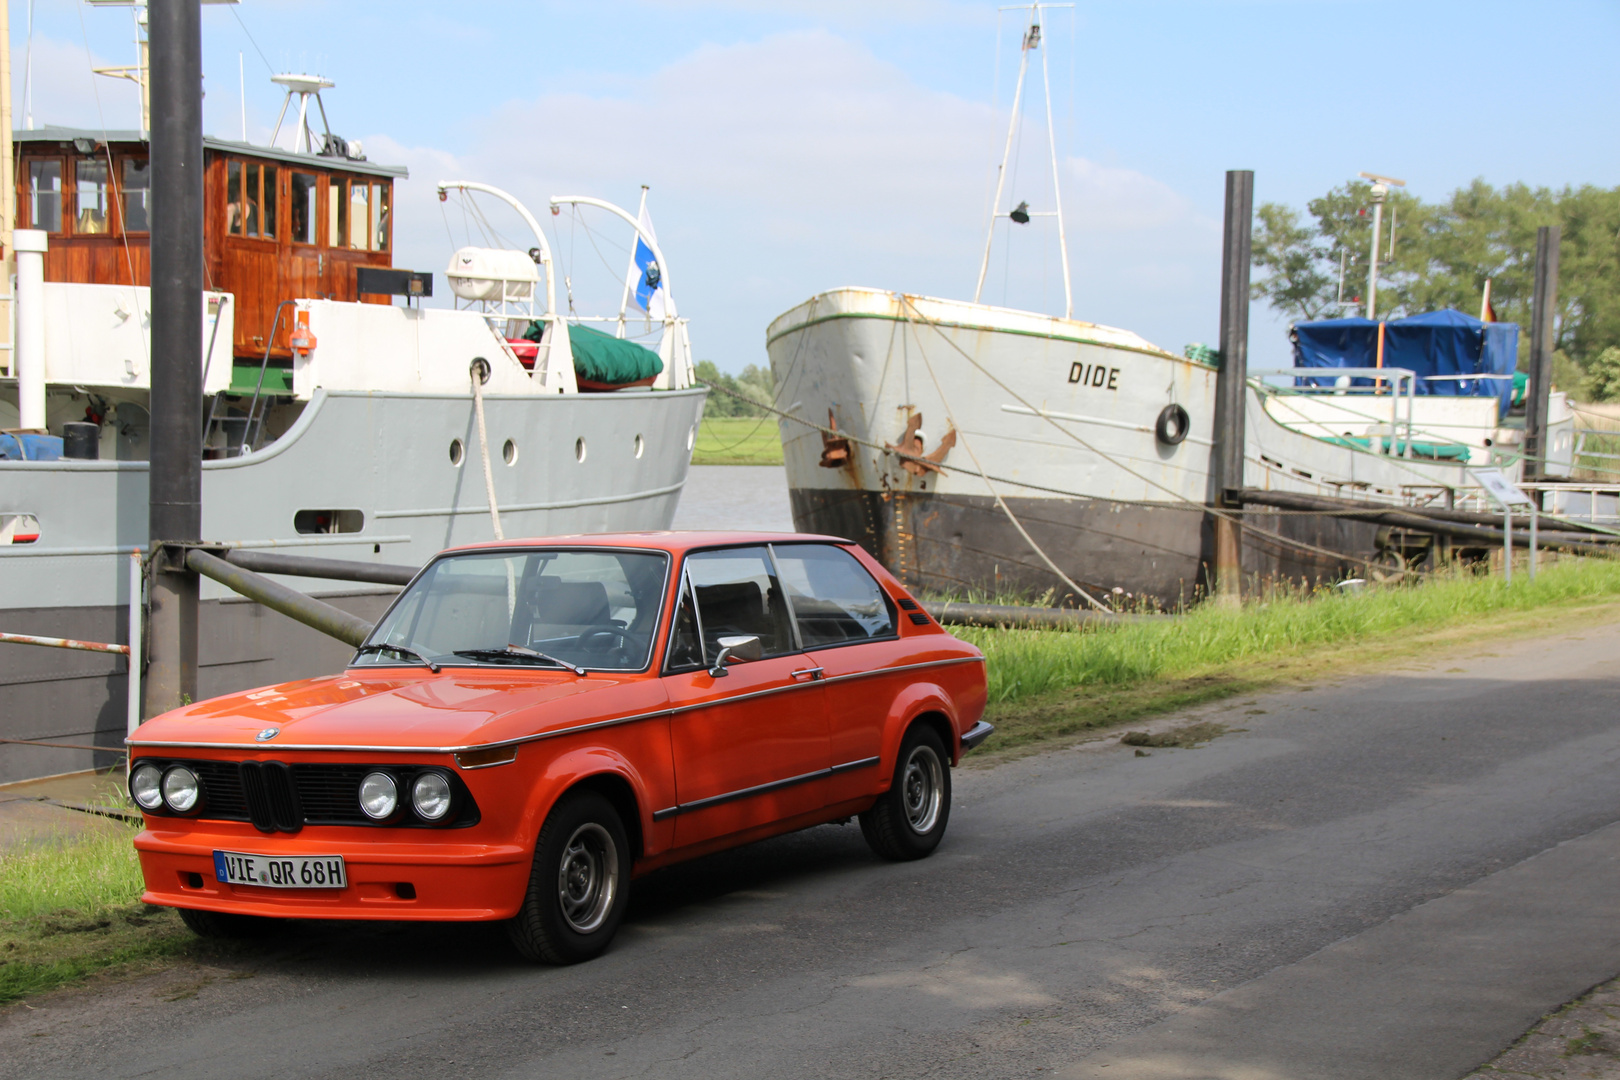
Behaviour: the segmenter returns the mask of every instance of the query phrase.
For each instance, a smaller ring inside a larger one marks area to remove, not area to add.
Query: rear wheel
[[[281,928],[281,921],[267,917],[180,908],[178,912],[183,923],[199,937],[218,939],[254,939],[269,936]]]
[[[904,861],[926,857],[938,846],[947,826],[951,799],[951,781],[948,755],[937,733],[926,725],[918,724],[908,731],[900,746],[894,777],[889,788],[870,809],[859,815],[862,832],[875,853],[886,859]]]
[[[628,842],[621,819],[609,800],[594,792],[578,791],[565,796],[551,811],[537,841],[529,885],[520,911],[508,924],[508,934],[515,948],[529,960],[568,965],[592,958],[605,949],[617,931],[627,903],[630,862]]]

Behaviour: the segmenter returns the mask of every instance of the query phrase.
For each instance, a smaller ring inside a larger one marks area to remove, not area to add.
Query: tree
[[[1562,226],[1555,346],[1575,365],[1561,384],[1593,362],[1606,348],[1620,344],[1620,188],[1570,187],[1558,190],[1515,184],[1498,189],[1478,179],[1439,204],[1426,204],[1403,191],[1392,191],[1385,204],[1377,314],[1385,319],[1450,307],[1477,314],[1485,281],[1491,280],[1493,305],[1500,319],[1521,325],[1521,363],[1527,357],[1537,228],[1546,224]],[[1293,209],[1272,202],[1259,207],[1253,241],[1254,266],[1261,275],[1252,291],[1291,318],[1309,320],[1336,314],[1342,255],[1346,300],[1364,293],[1371,222],[1369,186],[1358,180],[1308,202],[1309,224]]]
[[[770,370],[749,364],[738,377],[720,371],[714,362],[706,360],[696,363],[696,374],[699,381],[712,386],[705,405],[705,417],[756,416],[768,415],[767,411],[748,403],[755,402],[773,405],[775,390]],[[741,400],[732,394],[740,394],[749,401]]]
[[[1584,396],[1585,400],[1596,402],[1608,402],[1620,400],[1620,347],[1610,346],[1599,353],[1588,365],[1588,376]]]

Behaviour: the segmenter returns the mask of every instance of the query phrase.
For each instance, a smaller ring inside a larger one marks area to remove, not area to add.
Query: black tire
[[[627,835],[619,815],[609,800],[592,791],[577,791],[564,796],[551,810],[537,841],[528,888],[518,914],[506,924],[513,947],[528,960],[561,965],[589,960],[607,948],[621,923],[628,899],[631,859]]]
[[[862,832],[873,851],[881,857],[894,861],[916,860],[932,853],[941,841],[947,827],[951,801],[950,758],[936,731],[925,724],[916,724],[907,733],[901,743],[890,787],[871,808],[859,815]]]
[[[1190,418],[1185,408],[1178,404],[1169,404],[1161,411],[1156,420],[1155,433],[1159,442],[1167,446],[1178,446],[1187,436],[1190,425]]]
[[[283,926],[280,920],[267,917],[180,908],[178,912],[183,923],[195,934],[204,938],[234,940],[247,940],[264,938],[277,932]]]

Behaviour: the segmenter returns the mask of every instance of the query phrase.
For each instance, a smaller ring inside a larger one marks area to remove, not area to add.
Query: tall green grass
[[[108,826],[80,837],[20,845],[0,855],[0,919],[21,919],[61,909],[69,909],[91,914],[137,902],[144,886],[133,842],[138,826]]]
[[[1520,565],[1511,586],[1498,578],[1462,573],[1431,576],[1416,584],[1346,593],[1326,590],[1307,595],[1280,595],[1234,609],[1203,605],[1183,615],[1073,630],[1038,630],[953,627],[952,633],[977,645],[986,654],[990,701],[1005,704],[1052,691],[1087,686],[1123,686],[1158,679],[1198,675],[1232,663],[1297,652],[1328,644],[1354,643],[1411,631],[1437,628],[1496,613],[1531,610],[1549,605],[1620,599],[1620,561],[1590,558],[1565,560],[1542,568],[1533,584]]]

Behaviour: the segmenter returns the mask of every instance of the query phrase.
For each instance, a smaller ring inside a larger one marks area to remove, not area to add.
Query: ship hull
[[[779,401],[790,404],[781,432],[796,528],[855,538],[910,586],[935,593],[988,592],[1080,602],[1045,559],[1093,596],[1109,595],[1148,607],[1173,608],[1203,593],[1211,557],[1210,480],[1216,369],[1163,352],[1129,332],[1026,313],[870,290],[844,289],[820,295],[774,322],[767,337]],[[1277,419],[1277,405],[1250,386],[1247,398],[1245,462],[1248,487],[1394,502],[1410,491],[1469,485],[1464,463],[1397,458],[1295,431]],[[1372,562],[1399,563],[1378,527],[1326,515],[1282,514],[1252,507],[1243,530],[1243,571],[1255,579],[1308,585],[1343,578]],[[910,463],[898,452],[909,421],[921,416],[923,454],[935,454],[941,469]],[[1186,413],[1186,437],[1167,440],[1159,419],[1172,408]]]
[[[418,566],[446,547],[493,538],[472,399],[467,395],[318,392],[291,429],[253,455],[203,463],[203,533],[212,542],[331,558]],[[705,390],[486,398],[492,474],[503,533],[509,538],[668,529],[684,484]],[[130,552],[147,542],[147,463],[139,461],[0,462],[0,513],[27,513],[39,519],[38,542],[0,546],[0,629],[15,633],[127,644]],[[0,755],[0,782],[113,764],[126,730],[127,664],[121,657],[17,645],[0,646],[0,739],[107,747],[105,751],[11,744]],[[338,670],[353,650],[205,579],[200,613],[199,694],[206,696]],[[397,590],[316,579],[279,579],[373,621]],[[358,511],[358,532],[300,533],[299,512]],[[460,442],[460,462],[451,462],[451,442]]]

